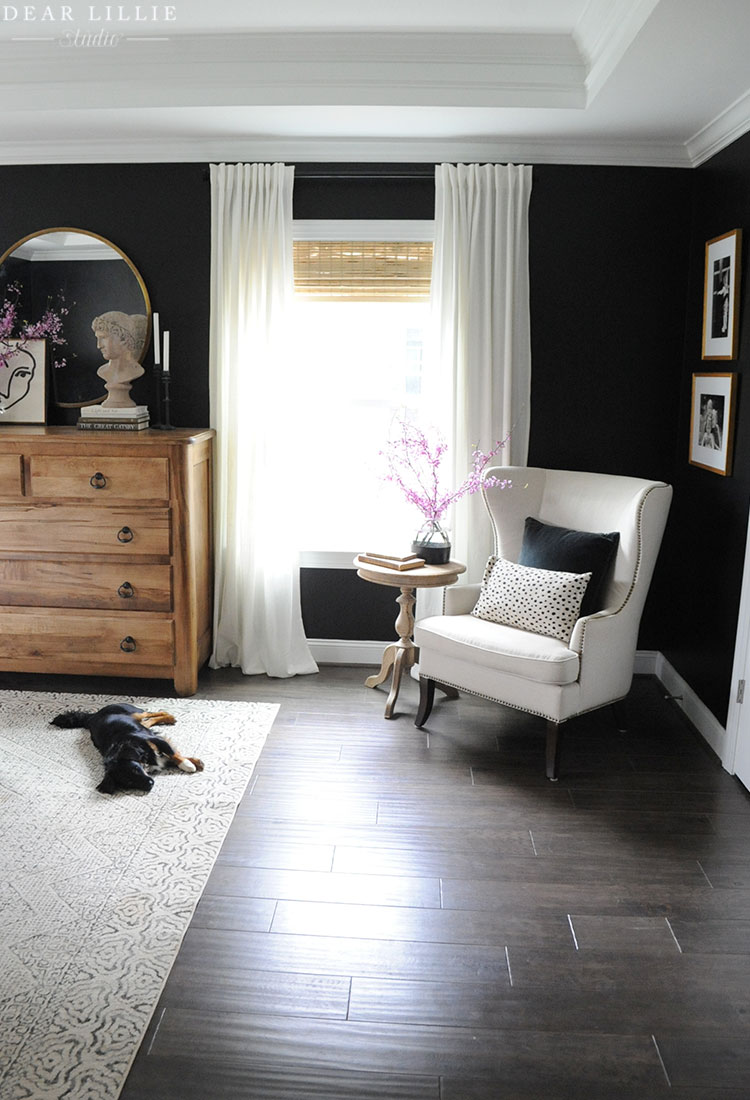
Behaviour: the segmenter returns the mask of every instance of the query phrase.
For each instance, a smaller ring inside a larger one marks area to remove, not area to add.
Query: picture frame
[[[738,382],[738,373],[720,373],[706,374],[694,373],[692,380],[692,393],[689,460],[691,464],[724,476],[731,475]]]
[[[0,432],[4,424],[21,424],[44,425],[46,421],[47,387],[46,371],[47,343],[45,339],[20,338],[1,338],[0,343]]]
[[[731,360],[737,358],[739,329],[742,230],[736,229],[707,241],[705,248],[704,296],[703,315],[702,360]]]

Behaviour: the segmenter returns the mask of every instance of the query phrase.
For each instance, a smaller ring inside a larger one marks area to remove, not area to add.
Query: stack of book
[[[138,431],[149,427],[149,416],[148,407],[144,405],[134,406],[123,408],[107,408],[101,405],[83,406],[77,424],[78,428],[86,430],[117,430]]]
[[[416,556],[413,554],[402,556],[371,552],[358,554],[358,560],[364,563],[378,565],[400,571],[405,571],[421,567],[425,564],[424,559]]]

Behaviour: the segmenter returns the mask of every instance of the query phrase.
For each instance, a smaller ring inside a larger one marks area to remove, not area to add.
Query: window
[[[405,410],[419,416],[424,389],[425,352],[430,314],[429,287],[432,256],[432,223],[329,223],[296,223],[293,346],[295,403],[302,416],[299,430],[302,476],[295,503],[305,551],[340,552],[342,565],[361,549],[407,551],[409,534],[419,526],[419,518],[382,479],[379,453],[390,432],[394,417]]]

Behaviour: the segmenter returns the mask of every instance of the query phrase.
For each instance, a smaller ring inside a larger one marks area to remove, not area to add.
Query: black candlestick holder
[[[160,411],[161,417],[160,422],[154,426],[161,430],[173,430],[174,428],[170,421],[170,397],[169,393],[170,383],[170,376],[169,372],[162,369],[160,373],[161,392],[160,397]]]

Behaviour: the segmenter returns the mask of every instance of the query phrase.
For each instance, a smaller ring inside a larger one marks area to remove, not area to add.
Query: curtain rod
[[[295,178],[307,180],[342,180],[346,181],[357,180],[432,180],[434,176],[434,166],[431,165],[428,171],[412,172],[344,172],[340,173],[334,172],[306,172],[295,167]]]
[[[434,180],[435,164],[427,164],[423,166],[417,166],[412,170],[397,170],[380,172],[369,170],[357,171],[350,168],[339,171],[329,168],[319,170],[309,169],[293,164],[295,171],[295,180],[316,181],[341,181],[345,182],[358,181],[393,181]],[[210,178],[210,169],[204,169],[204,178],[207,182]]]

